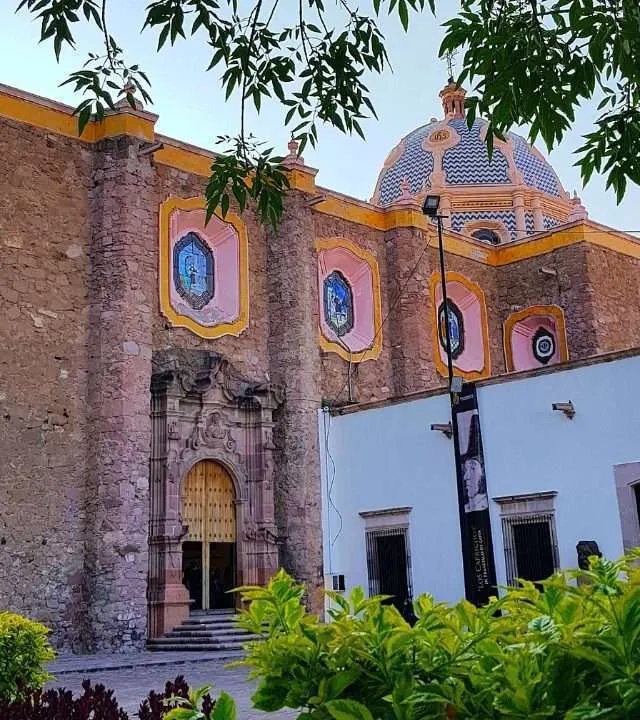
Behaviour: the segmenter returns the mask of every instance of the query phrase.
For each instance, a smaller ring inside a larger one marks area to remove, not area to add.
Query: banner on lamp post
[[[458,397],[458,402],[452,406],[455,457],[459,504],[466,598],[475,605],[480,606],[486,604],[490,597],[497,594],[495,564],[493,549],[486,475],[476,389],[473,383],[465,383]]]

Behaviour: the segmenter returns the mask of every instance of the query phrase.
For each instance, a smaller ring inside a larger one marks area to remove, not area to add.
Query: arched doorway
[[[236,586],[236,512],[234,483],[227,469],[221,464],[213,460],[201,460],[191,468],[184,479],[181,492],[181,517],[188,531],[182,542],[182,565],[184,584],[188,588],[192,610],[206,610],[234,607],[234,596],[228,592]]]

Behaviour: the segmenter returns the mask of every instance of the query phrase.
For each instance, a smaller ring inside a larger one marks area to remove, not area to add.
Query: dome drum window
[[[472,237],[483,242],[487,242],[493,245],[498,245],[501,243],[501,239],[499,235],[495,230],[487,228],[480,228],[471,232]]]

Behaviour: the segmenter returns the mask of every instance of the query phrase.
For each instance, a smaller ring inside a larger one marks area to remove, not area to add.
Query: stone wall
[[[593,317],[598,352],[602,353],[637,347],[640,334],[640,261],[623,256],[604,248],[590,246],[585,252]]]
[[[496,319],[501,325],[511,313],[533,305],[557,305],[563,309],[565,315],[569,359],[579,359],[595,354],[598,350],[593,302],[594,289],[589,276],[585,244],[576,244],[499,268],[497,286]],[[624,262],[629,263],[630,259],[625,257]]]
[[[93,156],[85,144],[0,118],[0,348],[0,607],[25,613],[53,627],[56,645],[81,649],[86,627],[87,600],[82,591],[85,483],[88,458],[87,358],[89,249],[89,193]]]

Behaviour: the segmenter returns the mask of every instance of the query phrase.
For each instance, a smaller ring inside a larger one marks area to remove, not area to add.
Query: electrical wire
[[[332,575],[332,549],[343,530],[343,517],[333,500],[332,493],[335,482],[336,472],[336,467],[335,462],[330,450],[329,443],[332,416],[325,407],[324,416],[325,446],[325,467],[327,487],[328,511],[327,516],[328,521],[327,528],[329,539],[329,571]],[[339,527],[335,536],[331,538],[330,516],[332,507],[339,519]],[[329,469],[329,461],[331,465],[331,469]]]

